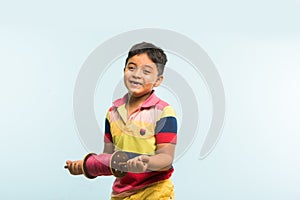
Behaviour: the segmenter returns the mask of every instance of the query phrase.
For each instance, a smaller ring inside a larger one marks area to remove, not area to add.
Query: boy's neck
[[[146,100],[152,93],[153,92],[150,92],[142,96],[138,97],[130,96],[132,95],[128,94],[128,98],[126,106],[128,111],[128,115],[130,115],[138,108],[142,106],[142,105]]]

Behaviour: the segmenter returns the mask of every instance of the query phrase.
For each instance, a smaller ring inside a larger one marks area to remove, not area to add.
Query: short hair
[[[165,65],[167,61],[167,57],[163,50],[160,48],[150,43],[145,42],[141,42],[132,46],[128,53],[128,55],[126,59],[125,66],[126,66],[129,59],[134,56],[137,55],[144,53],[146,53],[151,60],[156,64],[158,72],[158,75],[162,75],[164,71]]]

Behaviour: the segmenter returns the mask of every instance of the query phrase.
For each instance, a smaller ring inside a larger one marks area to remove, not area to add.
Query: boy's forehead
[[[144,54],[139,54],[135,55],[132,57],[128,59],[128,64],[130,63],[138,65],[145,65],[152,66],[156,66],[156,65],[149,57],[146,53],[142,53]]]

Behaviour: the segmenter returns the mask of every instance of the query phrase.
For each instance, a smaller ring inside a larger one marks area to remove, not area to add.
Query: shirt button
[[[143,135],[141,136],[145,135],[146,131],[145,129],[140,129],[140,135]]]

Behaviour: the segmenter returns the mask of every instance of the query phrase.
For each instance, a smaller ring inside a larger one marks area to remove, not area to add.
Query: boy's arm
[[[113,143],[109,142],[104,142],[104,146],[103,153],[110,154],[114,153],[114,147]]]
[[[170,169],[171,166],[173,162],[175,150],[175,144],[167,143],[157,144],[157,149],[156,154],[152,156],[142,155],[134,158],[127,161],[128,171],[139,173],[144,172],[147,170],[156,171],[162,171]]]
[[[153,171],[161,171],[170,169],[171,166],[173,162],[175,150],[175,144],[167,143],[161,143],[163,144],[158,144],[157,147],[156,155],[150,156],[142,156],[142,160],[144,163],[144,160],[148,161],[148,165],[147,169]],[[143,160],[143,157],[147,157],[150,159],[144,158]]]

